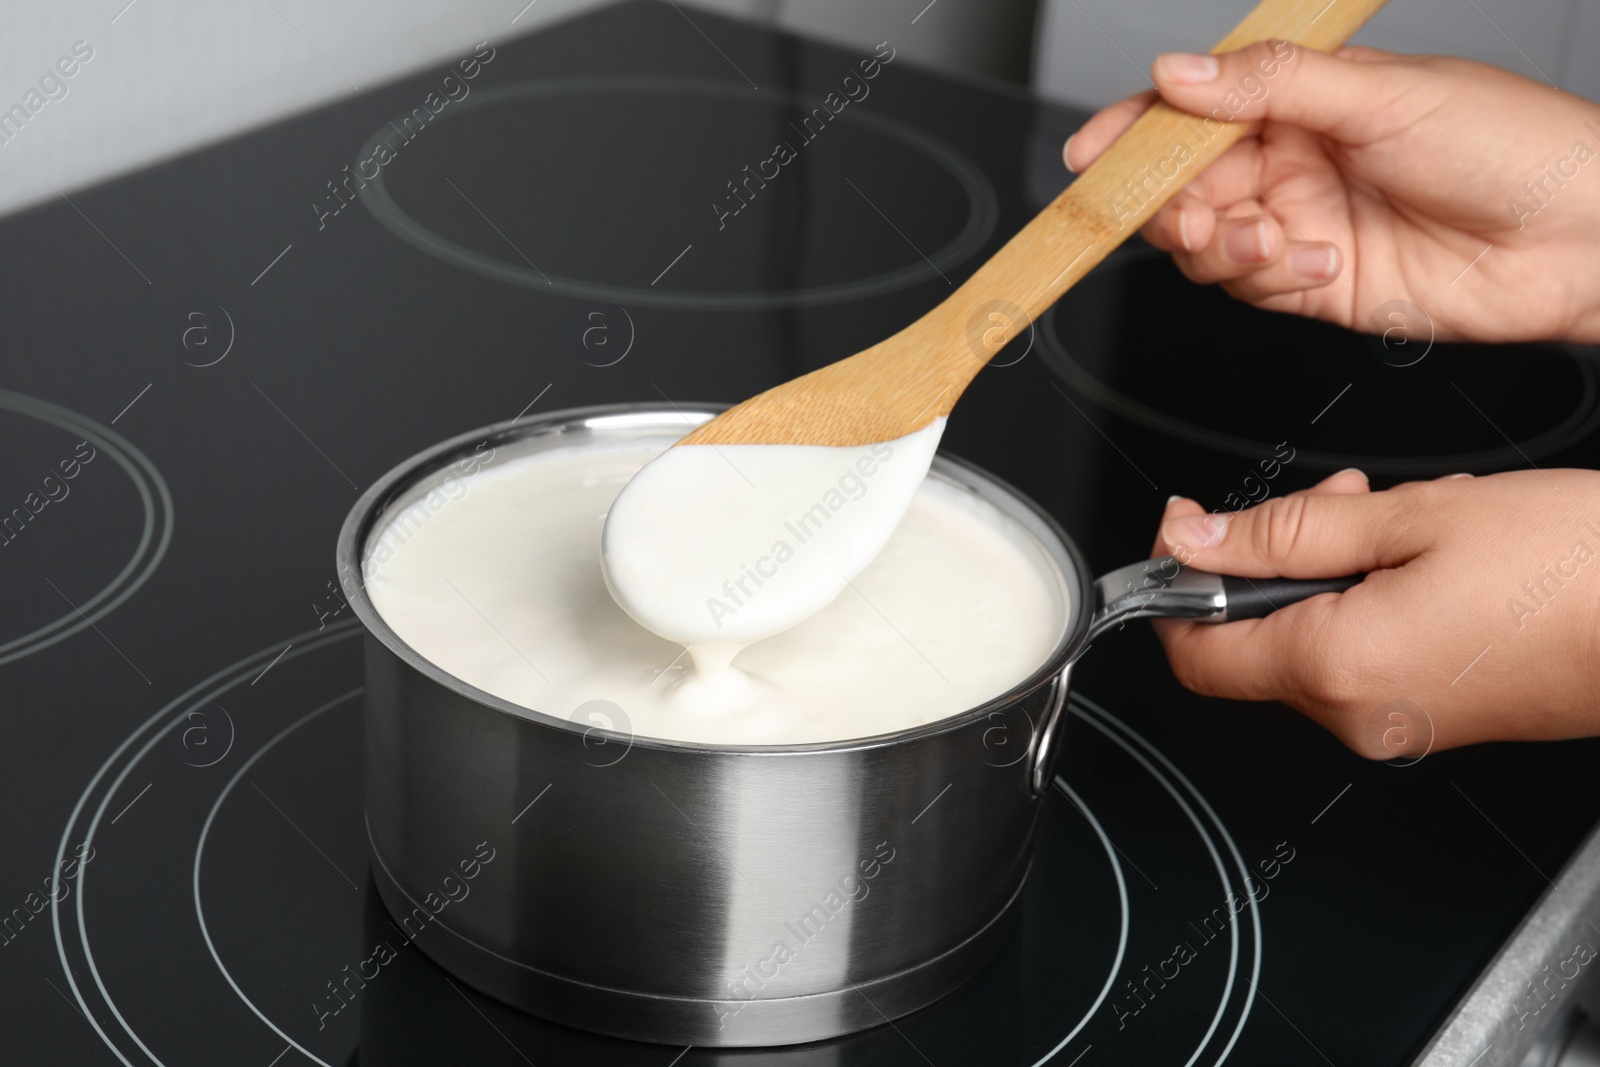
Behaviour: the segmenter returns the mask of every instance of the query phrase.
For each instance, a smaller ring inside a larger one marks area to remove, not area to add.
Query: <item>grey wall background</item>
[[[1391,0],[1354,39],[1356,43],[1403,52],[1445,53],[1483,60],[1596,100],[1600,98],[1600,0]],[[1055,99],[1105,104],[1150,87],[1145,72],[1160,51],[1209,48],[1256,3],[1251,0],[1046,0],[1040,16],[1034,77],[1038,91]]]
[[[140,0],[88,0],[76,3],[8,0],[0,41],[0,117],[34,90],[42,104],[0,148],[0,213],[11,212],[312,107],[463,53],[480,40],[502,41],[608,0]],[[1210,43],[1243,14],[1254,0],[932,0],[678,0],[687,18],[708,10],[756,19],[857,47],[890,39],[904,57],[935,68],[1027,81],[1052,98],[1083,104],[1102,104],[1144,87],[1144,71],[1158,50]],[[1600,0],[1394,0],[1361,39],[1398,50],[1445,51],[1481,58],[1600,98]],[[94,52],[70,79],[59,79],[54,66],[80,40]]]

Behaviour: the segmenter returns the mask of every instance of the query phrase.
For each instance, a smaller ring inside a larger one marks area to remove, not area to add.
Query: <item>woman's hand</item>
[[[1334,56],[1272,41],[1224,56],[1163,55],[1151,70],[1159,95],[1182,111],[1260,122],[1256,132],[1230,149],[1148,223],[1142,232],[1195,282],[1216,283],[1246,302],[1373,332],[1425,326],[1381,307],[1391,301],[1410,300],[1426,313],[1438,338],[1501,341],[1556,338],[1600,343],[1600,106],[1488,65],[1444,57],[1415,57],[1347,47]],[[1067,166],[1082,171],[1149,106],[1156,93],[1149,92],[1101,111],[1066,143]]]
[[[1166,509],[1155,548],[1199,569],[1248,577],[1324,578],[1367,572],[1364,582],[1342,594],[1322,594],[1259,619],[1214,626],[1162,620],[1156,625],[1178,679],[1201,694],[1237,699],[1282,701],[1303,711],[1364,757],[1387,759],[1488,740],[1569,738],[1600,733],[1600,472],[1568,469],[1443,478],[1372,493],[1360,471],[1344,471],[1311,488],[1229,515],[1208,515],[1195,501],[1174,497]],[[1408,709],[1395,719],[1387,709]]]

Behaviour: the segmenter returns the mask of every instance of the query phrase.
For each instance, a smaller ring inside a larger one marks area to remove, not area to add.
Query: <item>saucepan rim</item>
[[[771,745],[725,744],[684,741],[609,730],[526,707],[473,686],[427,659],[403,640],[379,614],[365,589],[363,555],[372,530],[394,501],[480,444],[496,445],[542,435],[592,430],[619,416],[659,416],[665,430],[686,419],[695,425],[727,408],[726,404],[678,402],[669,405],[635,402],[569,408],[488,425],[435,444],[392,467],[358,497],[343,522],[337,539],[336,566],[345,597],[368,632],[411,669],[434,682],[491,710],[538,726],[629,743],[631,747],[690,753],[772,756],[861,751],[922,740],[969,727],[996,711],[1016,705],[1056,681],[1077,657],[1088,633],[1094,609],[1095,581],[1077,545],[1054,518],[1024,493],[975,464],[940,451],[932,469],[968,488],[987,488],[1036,521],[1058,544],[1040,544],[1069,584],[1069,601],[1062,636],[1046,660],[1017,685],[971,709],[908,729],[842,740]],[[1030,746],[1039,741],[1046,723],[1035,723]]]

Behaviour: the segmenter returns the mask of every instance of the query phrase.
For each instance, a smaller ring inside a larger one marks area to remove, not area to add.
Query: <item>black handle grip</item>
[[[1361,574],[1329,579],[1252,579],[1223,575],[1222,584],[1226,599],[1226,621],[1263,617],[1284,606],[1327,592],[1341,593],[1360,583],[1366,575]]]

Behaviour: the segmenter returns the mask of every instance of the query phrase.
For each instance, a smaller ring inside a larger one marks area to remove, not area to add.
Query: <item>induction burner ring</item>
[[[364,692],[364,688],[357,688],[319,706],[282,729],[246,760],[225,785],[208,812],[196,849],[193,870],[193,888],[196,914],[212,958],[228,984],[252,1012],[288,1044],[322,1067],[334,1067],[307,1049],[285,1032],[255,1005],[235,981],[212,943],[205,919],[200,888],[200,872],[209,831],[218,813],[235,786],[256,762],[288,735],[316,718]],[[1055,785],[1074,805],[1099,840],[1117,884],[1119,903],[1119,934],[1117,950],[1102,988],[1094,1001],[1068,1033],[1032,1067],[1043,1067],[1089,1024],[1111,992],[1125,959],[1131,924],[1131,912],[1125,875],[1113,844],[1086,802],[1058,775]],[[1170,789],[1170,785],[1161,771],[1146,764],[1150,774]],[[1196,821],[1196,827],[1211,849],[1210,834]]]
[[[865,279],[783,292],[673,292],[645,286],[624,286],[566,277],[488,256],[453,242],[411,218],[392,198],[383,180],[382,168],[359,197],[382,225],[408,243],[443,260],[492,279],[541,290],[638,306],[708,310],[754,310],[813,306],[886,294],[941,276],[942,270],[956,267],[989,239],[998,223],[998,198],[985,173],[952,146],[906,123],[870,111],[851,109],[836,114],[835,119],[864,127],[909,146],[940,163],[965,191],[971,209],[964,227],[952,241],[912,265]],[[507,101],[586,93],[610,94],[663,93],[751,101],[749,91],[728,83],[647,77],[566,79],[523,83],[475,94],[432,119],[437,123]],[[811,103],[793,93],[763,91],[759,103],[778,101],[807,111]],[[357,160],[368,160],[394,128],[391,122],[374,133],[363,146]]]
[[[20,659],[55,644],[87,628],[119,607],[141,588],[163,560],[170,543],[175,518],[171,493],[155,465],[138,449],[114,431],[82,415],[46,401],[0,389],[0,409],[18,413],[78,435],[113,458],[132,481],[143,506],[143,523],[139,541],[128,561],[105,587],[70,612],[27,634],[0,643],[0,665]]]
[[[97,828],[130,773],[164,737],[187,720],[187,709],[205,704],[257,677],[266,662],[292,659],[342,642],[362,632],[355,620],[296,636],[286,657],[280,641],[208,677],[159,710],[124,741],[96,773],[75,806],[58,849],[59,862],[93,794],[137,740],[146,739],[106,788],[90,823],[86,839],[91,845]],[[1215,865],[1225,896],[1233,888],[1209,820],[1242,873],[1245,869],[1233,839],[1203,796],[1162,753],[1124,723],[1086,700],[1076,697],[1072,712],[1122,749],[1165,789],[1191,822]],[[250,1000],[223,964],[210,936],[202,906],[199,877],[209,832],[223,804],[245,773],[294,731],[354,698],[362,691],[356,687],[302,715],[272,736],[231,776],[211,806],[200,831],[191,870],[186,872],[205,944],[224,979],[249,1009],[280,1037],[319,1064],[326,1064],[277,1026]],[[1060,777],[1055,784],[1076,807],[1102,844],[1117,883],[1121,926],[1115,958],[1098,996],[1074,1027],[1032,1067],[1042,1067],[1058,1054],[1097,1016],[1119,977],[1129,944],[1130,908],[1126,879],[1108,834],[1088,806]],[[90,950],[85,911],[86,880],[82,880],[75,912],[83,957],[105,1004],[122,1028],[152,1063],[161,1063],[112,1000]],[[1232,924],[1229,974],[1218,1011],[1187,1064],[1194,1064],[1213,1040],[1235,996],[1242,922]],[[121,1062],[132,1067],[132,1061],[114,1044],[95,1017],[73,977],[62,937],[59,908],[52,902],[52,919],[65,976],[86,1017]],[[1259,975],[1261,955],[1259,916],[1254,914],[1254,960],[1251,982]],[[1247,999],[1232,1035],[1236,1041],[1249,1014],[1252,998]],[[1232,1039],[1213,1063],[1221,1064],[1233,1047]],[[1253,911],[1256,901],[1245,893]]]
[[[1032,1066],[1042,1067],[1078,1035],[1089,1023],[1109,995],[1121,970],[1128,943],[1130,926],[1130,907],[1125,877],[1113,845],[1100,823],[1080,796],[1058,775],[1055,779],[1056,787],[1073,803],[1100,841],[1116,879],[1120,906],[1121,924],[1117,951],[1105,983],[1093,1003],[1072,1029],[1048,1052]]]
[[[300,717],[277,733],[241,764],[239,768],[223,787],[208,813],[196,847],[193,868],[193,887],[195,911],[205,943],[212,959],[228,984],[252,1012],[281,1038],[321,1067],[334,1067],[311,1052],[287,1034],[254,1004],[239,986],[217,952],[204,916],[200,887],[202,858],[209,833],[218,812],[236,785],[258,760],[292,732],[325,713],[364,693],[364,687],[358,687],[329,701]]]
[[[1240,1036],[1252,1010],[1262,962],[1262,930],[1258,902],[1248,888],[1249,871],[1230,832],[1205,797],[1168,757],[1136,731],[1097,704],[1077,694],[1071,694],[1072,712],[1119,746],[1159,781],[1184,811],[1203,838],[1221,879],[1225,899],[1232,895],[1233,888],[1222,860],[1210,835],[1188,802],[1184,800],[1169,779],[1100,719],[1104,719],[1163,765],[1194,799],[1220,833],[1244,884],[1241,889],[1251,911],[1253,934],[1253,957],[1248,993],[1230,1038],[1212,1067],[1219,1067],[1227,1059]],[[1235,986],[1240,936],[1238,923],[1230,923],[1230,959],[1227,983],[1217,1011],[1204,1037],[1183,1067],[1192,1067],[1210,1042],[1225,1015]]]
[[[285,662],[362,633],[359,620],[352,619],[320,630],[307,631],[289,640],[294,647],[285,654],[277,642],[208,676],[153,714],[112,752],[93,776],[72,809],[58,846],[54,870],[62,869],[72,833],[94,789],[115,763],[146,731],[171,714],[171,721],[151,735],[106,790],[91,820],[84,841],[92,846],[93,838],[111,800],[132,768],[165,736],[186,720],[187,711],[259,676],[259,668],[277,655]],[[116,1006],[102,980],[90,949],[84,914],[88,864],[77,870],[78,892],[75,914],[79,943],[98,992],[121,1027],[153,1063],[165,1067],[132,1029]],[[58,899],[52,895],[50,911],[58,954],[64,977],[82,1013],[108,1048],[127,1067],[135,1067],[116,1044],[112,1042],[84,998],[66,955]]]
[[[1336,471],[1355,466],[1370,473],[1400,476],[1491,470],[1532,461],[1554,453],[1586,437],[1600,425],[1600,376],[1593,360],[1579,345],[1552,345],[1571,356],[1578,369],[1582,389],[1571,411],[1557,425],[1525,440],[1479,451],[1428,456],[1399,457],[1336,453],[1297,448],[1294,463],[1316,470]],[[1099,405],[1142,426],[1192,444],[1251,459],[1274,453],[1274,445],[1221,432],[1168,414],[1132,398],[1110,386],[1074,358],[1058,334],[1055,308],[1041,317],[1040,348],[1047,364],[1070,386]],[[1123,257],[1122,264],[1166,255],[1151,247]]]

